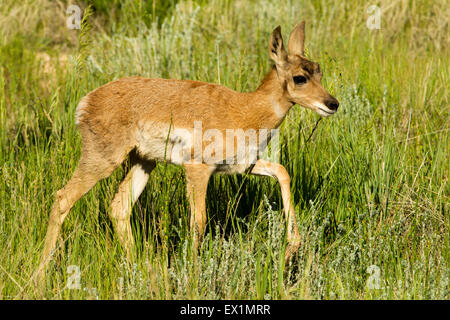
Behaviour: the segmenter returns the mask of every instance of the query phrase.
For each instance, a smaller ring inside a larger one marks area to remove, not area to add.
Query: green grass
[[[91,29],[69,30],[65,25],[67,2],[5,0],[0,3],[0,234],[0,299],[103,299],[449,299],[449,164],[448,103],[449,61],[448,14],[445,1],[376,1],[383,11],[380,31],[366,28],[366,1],[234,1],[167,1],[148,1],[144,8],[139,1],[92,1],[95,10],[88,20]],[[132,220],[138,256],[134,262],[126,261],[108,218],[109,205],[124,173],[123,167],[99,184],[75,205],[63,226],[61,248],[51,265],[44,292],[37,289],[29,280],[38,264],[54,194],[70,179],[80,156],[81,139],[74,123],[74,110],[81,97],[97,87],[116,78],[133,75],[201,80],[223,84],[239,91],[254,90],[270,67],[267,45],[271,31],[280,23],[286,41],[294,24],[306,18],[306,43],[308,56],[322,65],[325,86],[342,104],[337,114],[320,122],[309,143],[305,143],[319,116],[296,105],[286,118],[281,131],[281,162],[292,176],[291,188],[303,243],[292,265],[283,266],[283,249],[286,244],[280,189],[271,178],[218,176],[211,179],[207,198],[208,222],[207,235],[197,256],[190,251],[189,214],[183,171],[178,167],[159,164],[133,211]],[[71,264],[80,267],[80,289],[67,288],[71,281]],[[370,286],[378,274],[379,286]]]

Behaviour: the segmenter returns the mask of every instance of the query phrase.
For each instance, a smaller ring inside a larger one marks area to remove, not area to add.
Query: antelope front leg
[[[287,222],[287,237],[288,245],[286,249],[285,258],[287,264],[292,256],[298,249],[300,245],[300,237],[295,218],[295,211],[291,200],[290,183],[290,178],[288,172],[282,165],[262,160],[258,160],[250,174],[269,176],[276,178],[280,184],[284,209],[285,218]]]
[[[194,238],[193,246],[195,251],[196,251],[204,233],[206,222],[206,213],[205,202],[208,182],[213,170],[208,166],[204,164],[191,164],[187,165],[184,165],[186,173],[186,179],[187,193],[189,200],[191,210],[190,227]]]

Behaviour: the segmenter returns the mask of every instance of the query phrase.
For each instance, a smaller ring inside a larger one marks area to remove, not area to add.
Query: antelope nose
[[[337,110],[339,106],[339,102],[336,99],[332,98],[334,99],[327,100],[325,103],[326,106],[331,110]]]

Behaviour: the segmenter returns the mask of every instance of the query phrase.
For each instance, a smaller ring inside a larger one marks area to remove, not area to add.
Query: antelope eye
[[[295,84],[303,84],[307,82],[307,81],[306,77],[302,76],[294,76],[293,79]]]

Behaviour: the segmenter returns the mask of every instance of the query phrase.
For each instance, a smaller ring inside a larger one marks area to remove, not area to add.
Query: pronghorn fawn
[[[239,149],[234,146],[225,152],[219,148],[210,153],[211,157],[203,156],[208,146],[205,142],[195,142],[195,124],[200,122],[200,135],[210,129],[222,138],[227,130],[269,130],[278,128],[293,105],[297,104],[313,110],[323,116],[330,116],[338,110],[339,102],[321,86],[322,74],[318,64],[305,58],[304,53],[305,25],[304,21],[294,28],[290,36],[287,53],[284,46],[280,26],[273,30],[269,44],[269,55],[275,64],[255,92],[239,93],[221,85],[189,80],[153,79],[138,77],[123,78],[106,84],[86,95],[79,103],[76,113],[76,121],[82,136],[82,154],[78,166],[71,179],[56,195],[51,212],[39,271],[42,278],[59,236],[61,227],[72,206],[100,180],[109,176],[128,157],[132,165],[112,202],[109,214],[118,237],[128,255],[132,252],[134,243],[130,222],[131,208],[143,190],[158,160],[183,166],[186,174],[187,194],[191,209],[190,226],[196,248],[204,232],[206,221],[205,197],[210,176],[219,173],[246,173],[276,178],[280,184],[285,218],[287,222],[287,246],[285,256],[287,261],[300,246],[300,237],[296,224],[290,189],[290,178],[287,171],[282,165],[253,156],[245,162],[236,163],[228,160],[237,158]],[[256,149],[266,145],[270,137],[258,143]]]

